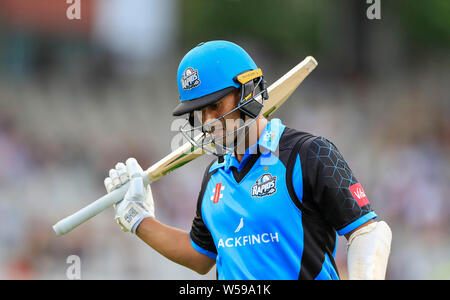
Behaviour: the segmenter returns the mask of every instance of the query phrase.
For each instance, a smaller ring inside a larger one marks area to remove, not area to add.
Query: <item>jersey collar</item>
[[[256,143],[247,149],[241,162],[236,159],[233,154],[224,155],[224,159],[220,164],[218,160],[210,167],[209,173],[215,170],[220,168],[224,168],[227,173],[230,169],[230,167],[236,167],[240,171],[245,165],[249,158],[251,154],[257,154],[258,145],[260,150],[263,153],[268,151],[275,152],[279,144],[280,139],[283,132],[286,126],[282,124],[280,119],[272,119],[266,126]]]

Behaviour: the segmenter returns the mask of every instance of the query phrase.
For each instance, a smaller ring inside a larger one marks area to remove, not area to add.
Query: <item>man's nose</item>
[[[222,132],[223,127],[221,121],[217,119],[221,117],[216,110],[212,109],[205,109],[202,111],[203,115],[203,121],[204,119],[203,126],[203,130],[205,131],[213,134]]]

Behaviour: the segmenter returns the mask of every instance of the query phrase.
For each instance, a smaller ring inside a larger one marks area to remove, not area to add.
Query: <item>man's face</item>
[[[197,120],[201,122],[204,126],[204,130],[212,135],[216,142],[225,145],[229,145],[233,144],[237,136],[236,130],[243,125],[244,120],[241,120],[241,115],[238,110],[231,112],[237,105],[240,99],[238,90],[235,90],[214,103],[205,107],[200,111],[195,112]],[[223,118],[220,118],[225,115],[227,115]]]

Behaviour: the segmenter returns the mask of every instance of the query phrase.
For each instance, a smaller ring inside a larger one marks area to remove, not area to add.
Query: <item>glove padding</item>
[[[149,183],[145,189],[143,181],[143,177],[145,174],[140,166],[134,158],[130,158],[126,160],[126,165],[120,162],[116,164],[115,169],[111,169],[109,172],[109,176],[104,181],[105,187],[108,193],[109,193],[118,188],[129,181],[130,183],[128,190],[123,200],[114,205],[115,213],[115,218],[117,222],[121,227],[123,231],[135,233],[138,226],[144,218],[155,217],[154,212],[154,203],[150,185]]]

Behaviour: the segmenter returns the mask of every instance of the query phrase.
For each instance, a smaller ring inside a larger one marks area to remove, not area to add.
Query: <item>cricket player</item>
[[[124,231],[131,232],[168,259],[205,275],[216,264],[218,279],[340,279],[335,261],[337,235],[347,237],[348,271],[349,279],[384,279],[390,250],[391,230],[385,221],[378,221],[362,186],[334,144],[325,138],[289,128],[278,119],[268,120],[262,116],[261,110],[268,95],[262,72],[246,51],[236,44],[225,41],[211,41],[198,45],[185,55],[178,68],[177,80],[181,102],[173,111],[174,116],[186,115],[186,125],[179,130],[192,142],[213,154],[215,158],[205,171],[198,198],[196,213],[189,233],[161,223],[155,218],[153,198],[150,185],[145,188],[143,182],[144,172],[135,159],[131,158],[124,163],[118,163],[105,180],[106,190],[110,192],[130,180],[130,186],[123,200],[115,206],[115,218]],[[201,132],[200,139],[194,132]]]

